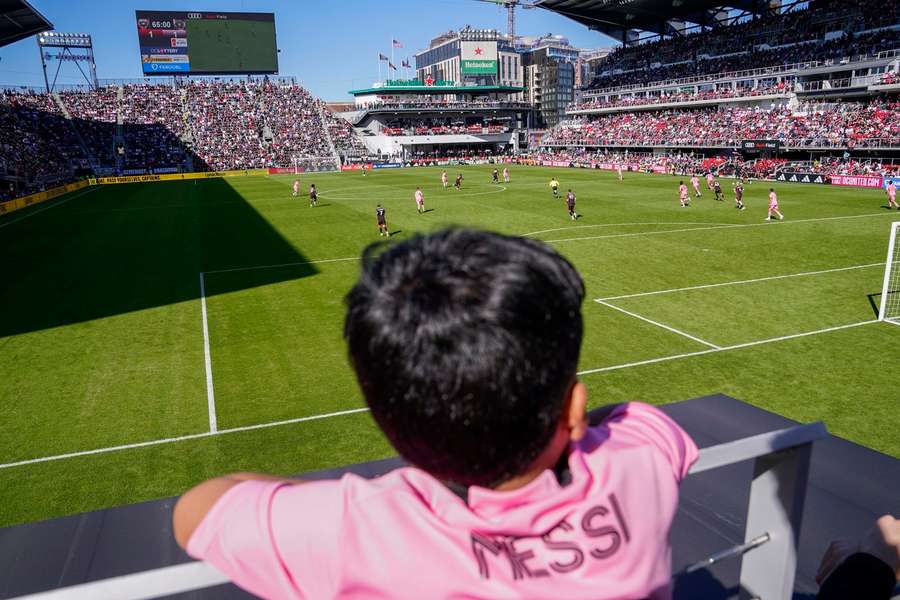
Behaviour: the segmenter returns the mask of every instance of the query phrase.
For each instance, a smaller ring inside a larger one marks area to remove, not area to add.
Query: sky
[[[378,78],[378,52],[390,55],[392,38],[399,40],[405,47],[394,51],[397,61],[425,48],[436,34],[470,25],[475,28],[493,28],[506,32],[506,10],[477,0],[141,0],[29,0],[60,32],[90,34],[93,38],[98,77],[102,79],[125,79],[142,77],[134,10],[231,11],[275,12],[280,74],[295,76],[316,95],[327,100],[348,99],[347,90],[368,86]],[[573,45],[584,48],[600,48],[614,45],[613,40],[566,18],[541,9],[521,10],[517,14],[517,34],[523,35],[561,34],[567,36]],[[43,86],[39,54],[33,37],[0,49],[0,87]],[[62,83],[84,83],[74,65],[64,64],[58,80]]]

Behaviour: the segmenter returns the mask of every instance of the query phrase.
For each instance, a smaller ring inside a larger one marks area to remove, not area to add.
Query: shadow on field
[[[879,293],[867,294],[867,298],[875,316],[878,317],[880,311],[879,306],[876,302],[875,299],[881,296],[881,292],[877,292]]]
[[[307,258],[299,252],[223,179],[100,186],[85,196],[0,231],[0,252],[3,268],[0,296],[0,337],[4,337],[188,301],[197,301],[200,296],[200,272],[264,265],[307,262]],[[289,269],[254,269],[207,281],[206,295],[220,294],[318,274],[314,265],[299,265]],[[92,209],[89,214],[83,211],[88,201]],[[136,209],[128,211],[128,202]],[[149,204],[154,210],[142,210]]]

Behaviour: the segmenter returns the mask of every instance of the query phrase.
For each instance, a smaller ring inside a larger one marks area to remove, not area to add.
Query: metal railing
[[[743,544],[719,552],[688,567],[688,571],[697,570],[730,557],[743,556],[739,581],[741,589],[752,597],[768,600],[789,600],[793,594],[800,531],[809,475],[812,444],[828,436],[824,424],[817,422],[762,434],[702,449],[697,461],[690,470],[691,475],[750,460],[754,461]],[[19,600],[144,600],[193,591],[228,583],[227,577],[206,563],[192,562],[20,597]]]

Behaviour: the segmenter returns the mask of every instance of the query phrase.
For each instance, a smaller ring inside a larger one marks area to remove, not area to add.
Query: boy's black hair
[[[583,331],[580,307],[584,294],[583,281],[573,266],[555,251],[539,241],[468,229],[449,229],[391,246],[371,245],[364,251],[361,278],[345,298],[348,308],[344,333],[360,386],[377,423],[402,456],[439,479],[463,485],[495,486],[525,471],[549,444],[561,417],[565,397],[575,377]]]

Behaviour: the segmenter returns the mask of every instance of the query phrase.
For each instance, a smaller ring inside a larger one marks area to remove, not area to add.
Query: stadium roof
[[[447,86],[435,85],[431,86],[417,85],[411,85],[407,86],[388,86],[351,90],[348,93],[354,96],[373,94],[395,94],[399,93],[430,94],[464,93],[517,93],[522,92],[525,88],[519,87],[502,85],[494,86],[487,85],[473,86]]]
[[[628,39],[627,32],[638,31],[646,31],[662,35],[674,35],[678,33],[678,28],[673,26],[670,21],[687,21],[692,23],[713,25],[717,22],[716,16],[724,10],[737,9],[751,13],[760,13],[770,10],[767,2],[760,0],[543,0],[539,6],[572,19],[623,42]]]
[[[0,0],[0,47],[7,45],[41,32],[53,29],[53,25],[42,15],[24,0]]]

